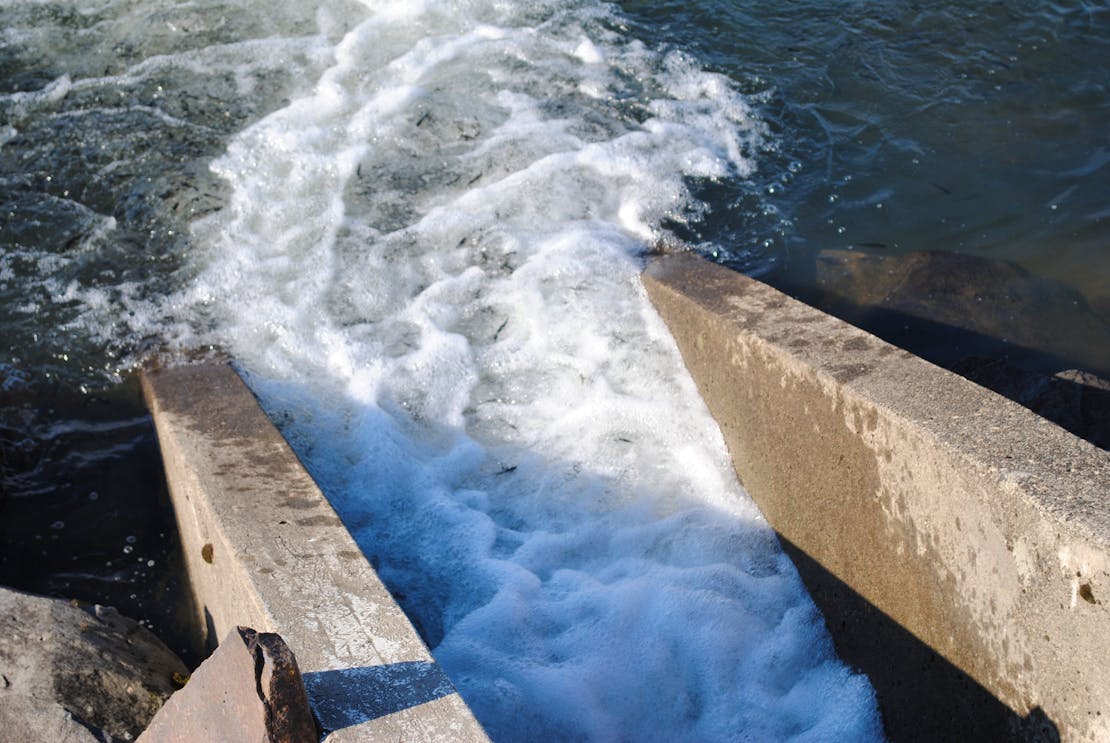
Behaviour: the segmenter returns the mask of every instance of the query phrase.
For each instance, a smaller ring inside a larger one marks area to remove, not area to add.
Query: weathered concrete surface
[[[951,366],[950,370],[1015,402],[1103,449],[1110,450],[1110,382],[1092,373],[1073,369],[1061,371],[1051,375],[1026,370],[996,358],[969,357]]]
[[[1110,456],[1011,402],[746,277],[685,254],[653,261],[643,276],[647,292],[674,335],[686,363],[723,432],[741,480],[783,540],[823,610],[840,652],[873,676],[890,736],[901,739],[1110,741]]]
[[[279,635],[272,633],[259,633],[250,628],[239,627],[232,631],[194,673],[185,687],[176,693],[159,711],[139,739],[139,743],[193,743],[197,741],[236,741],[242,743],[316,743],[318,736],[307,696],[294,656]]]
[[[25,743],[102,742],[104,733],[120,740],[136,737],[176,688],[174,674],[180,679],[188,672],[181,660],[145,628],[111,608],[99,606],[84,608],[65,601],[0,588],[0,740]]]
[[[433,741],[486,740],[486,736],[326,500],[235,372],[228,365],[211,363],[145,372],[143,386],[156,426],[194,594],[211,643],[241,625],[280,634],[294,652],[315,710],[331,741],[380,740]],[[422,673],[414,676],[410,693],[386,708],[373,703],[376,692],[369,684],[347,683],[365,670],[406,670],[430,668],[440,682],[430,690]]]

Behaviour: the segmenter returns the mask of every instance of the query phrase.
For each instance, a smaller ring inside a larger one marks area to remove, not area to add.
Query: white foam
[[[222,343],[240,360],[253,386],[429,641],[437,657],[496,739],[865,740],[881,737],[869,683],[836,661],[818,614],[764,521],[736,481],[720,436],[638,282],[639,252],[664,235],[663,223],[697,216],[688,180],[743,178],[765,133],[729,81],[624,37],[606,5],[553,1],[519,6],[495,2],[375,4],[334,47],[334,64],[296,100],[241,133],[214,167],[231,188],[228,206],[193,226],[198,281],[144,316],[185,318],[191,330],[176,327],[182,343]]]

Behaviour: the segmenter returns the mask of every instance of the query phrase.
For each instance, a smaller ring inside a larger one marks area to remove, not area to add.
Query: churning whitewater
[[[286,103],[238,133],[210,168],[227,186],[220,207],[192,224],[184,261],[188,284],[160,298],[120,289],[131,320],[109,331],[161,336],[181,349],[216,343],[229,351],[481,721],[496,740],[868,740],[882,737],[872,688],[835,658],[822,621],[775,537],[735,479],[721,438],[638,281],[644,252],[669,243],[667,225],[699,220],[702,208],[691,195],[692,183],[746,179],[773,142],[728,78],[703,71],[680,52],[652,49],[633,38],[615,9],[597,2],[407,2],[324,6],[315,13],[319,34],[296,43],[313,51]],[[89,328],[103,327],[119,305],[89,291],[83,299]],[[236,48],[245,58],[284,52],[276,42]]]

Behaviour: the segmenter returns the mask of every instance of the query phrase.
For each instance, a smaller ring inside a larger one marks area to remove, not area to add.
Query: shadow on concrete
[[[204,624],[202,644],[203,646],[203,657],[206,658],[212,654],[218,646],[219,640],[213,616],[207,606],[203,607]]]
[[[455,689],[441,669],[434,662],[412,661],[384,665],[305,673],[302,676],[311,704],[325,735],[336,730],[360,724],[429,702],[454,693]]]
[[[938,250],[886,256],[871,252],[824,250],[795,256],[788,274],[767,277],[766,282],[798,299],[998,393],[1100,447],[1110,450],[1110,317],[1088,303],[1085,297],[1071,286],[1033,275],[1013,262]]]
[[[1110,451],[1110,381],[1102,369],[1087,370],[1078,367],[1076,360],[998,337],[891,308],[858,304],[809,288],[780,282],[774,286],[805,303],[818,308],[928,361],[960,375],[1015,402],[1092,444]]]
[[[873,308],[859,315],[848,314],[844,319],[865,330],[1016,402],[1074,434],[1104,449],[1110,449],[1110,392],[1104,378],[1075,368],[1067,359],[964,329],[891,310]]]
[[[938,743],[942,741],[1024,741],[1030,743],[1060,743],[1058,727],[1037,707],[1025,718],[1016,713],[973,679],[929,647],[827,570],[797,546],[779,534],[780,543],[794,563],[812,597],[822,612],[840,659],[868,675],[876,691],[886,733],[893,743]]]

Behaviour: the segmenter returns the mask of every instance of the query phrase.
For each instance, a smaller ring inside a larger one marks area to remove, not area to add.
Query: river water
[[[721,438],[637,282],[646,251],[687,247],[782,285],[802,284],[826,249],[892,256],[930,247],[1019,262],[1030,274],[1065,283],[1092,313],[1107,305],[1107,88],[1106,5],[845,3],[417,2],[14,2],[0,10],[0,324],[3,328],[4,580],[67,595],[123,583],[113,601],[142,614],[137,592],[174,553],[160,526],[126,521],[130,508],[150,509],[164,485],[119,474],[150,451],[151,431],[134,406],[127,370],[145,358],[227,349],[476,712],[496,738],[862,740],[881,736],[870,685],[836,660],[818,614],[768,528],[731,473]],[[42,583],[25,579],[30,558],[71,559],[90,558]],[[95,478],[67,475],[67,460],[98,465]],[[120,411],[111,425],[96,410]]]

